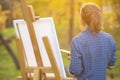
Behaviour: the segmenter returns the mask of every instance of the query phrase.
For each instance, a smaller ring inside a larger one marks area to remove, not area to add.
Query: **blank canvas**
[[[63,78],[66,78],[66,74],[65,72],[63,63],[61,54],[60,49],[58,42],[58,40],[56,32],[54,23],[53,18],[39,18],[41,19],[34,21],[36,22],[33,22],[35,32],[37,39],[38,44],[42,58],[43,64],[45,66],[51,66],[48,56],[46,52],[45,47],[42,40],[43,36],[48,36],[48,37],[50,41],[50,43],[52,47],[56,60],[60,70],[61,74]],[[36,61],[34,54],[33,49],[31,42],[29,33],[27,27],[26,22],[23,20],[14,20],[14,25],[17,36],[19,38],[21,37],[22,38],[22,42],[23,42],[26,54],[27,59],[29,66],[37,66]]]

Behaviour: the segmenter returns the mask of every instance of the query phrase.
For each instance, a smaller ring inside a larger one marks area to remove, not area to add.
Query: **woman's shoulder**
[[[116,49],[116,44],[115,40],[112,35],[108,33],[102,32],[102,34],[104,34],[107,38],[107,39],[110,43],[112,48],[115,49]]]
[[[82,33],[81,33],[77,35],[72,38],[72,43],[81,43],[82,41],[82,44],[84,40],[85,42],[85,35]]]
[[[113,39],[113,36],[110,34],[106,32],[100,32],[100,34],[104,37],[108,39]]]
[[[116,44],[116,43],[112,35],[108,33],[104,32],[101,32],[101,33],[104,37],[106,39],[112,44]]]

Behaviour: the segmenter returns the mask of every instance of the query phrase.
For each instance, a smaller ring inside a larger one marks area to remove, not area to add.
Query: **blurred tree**
[[[71,43],[71,40],[73,36],[73,31],[74,19],[74,0],[70,0],[70,15],[69,28],[69,43]]]
[[[12,19],[12,9],[13,8],[9,7],[13,5],[13,1],[7,0],[0,0],[0,4],[2,5],[2,11],[9,10],[10,12],[7,16],[6,23],[6,27],[11,27],[12,25],[12,21],[11,23]]]
[[[7,14],[9,14],[9,11],[7,10],[2,11],[2,6],[0,4],[0,33],[1,33],[3,29],[4,29],[6,25],[5,26],[5,22],[7,18]]]
[[[2,11],[4,11],[8,10],[9,12],[9,14],[7,14],[7,17],[5,21],[7,22],[5,22],[6,26],[7,27],[12,27],[13,25],[12,24],[12,20],[17,17],[18,18],[22,17],[21,16],[20,11],[20,7],[19,0],[0,0],[0,4],[2,7]],[[17,14],[17,15],[14,14],[18,13]],[[16,11],[17,11],[17,12],[16,13]]]
[[[117,18],[116,16],[117,20],[117,22],[118,20],[120,25],[120,0],[112,0],[112,4],[111,2],[114,12],[115,11]]]
[[[9,19],[9,16],[7,15],[12,14],[10,13],[11,11],[8,9],[8,5],[7,6],[5,5],[6,4],[6,2],[4,2],[4,0],[3,0],[2,1],[0,0],[0,3],[1,5],[0,5],[0,41],[5,47],[12,59],[13,59],[13,61],[17,69],[19,69],[20,67],[19,67],[19,63],[17,57],[15,55],[12,49],[11,49],[11,47],[9,46],[9,43],[13,37],[14,37],[12,36],[7,39],[5,39],[2,33],[6,26],[8,26],[8,23],[6,24],[6,21]],[[12,19],[10,20],[12,22]],[[6,1],[6,0],[5,0]]]

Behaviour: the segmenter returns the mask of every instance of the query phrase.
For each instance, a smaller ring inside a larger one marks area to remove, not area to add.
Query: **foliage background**
[[[85,3],[92,2],[96,3],[97,4],[102,8],[103,12],[103,21],[104,31],[105,31],[111,34],[115,39],[117,46],[117,52],[116,52],[118,59],[114,68],[115,69],[109,70],[107,72],[107,80],[119,80],[120,78],[120,59],[119,61],[120,55],[120,1],[118,0],[26,0],[28,4],[29,4],[33,5],[35,12],[35,14],[40,16],[41,17],[52,17],[54,18],[55,26],[57,32],[59,43],[61,48],[65,49],[70,50],[70,34],[73,37],[81,32],[80,27],[79,13],[81,5]],[[14,36],[15,36],[15,32],[12,24],[12,20],[16,19],[20,19],[23,18],[20,6],[20,1],[18,0],[0,0],[0,35],[2,35],[5,39],[6,41],[9,37]],[[16,76],[19,75],[20,75],[20,70],[16,69],[16,68],[11,57],[10,57],[9,53],[6,49],[0,39],[0,80],[16,80]],[[16,56],[18,57],[17,54],[16,48],[15,39],[12,39],[10,43],[7,44],[11,47],[11,48]],[[67,67],[69,66],[69,62],[66,58],[64,54],[63,57],[64,63]],[[70,32],[70,28],[72,27],[71,34]],[[73,2],[73,4],[70,3]],[[72,22],[71,22],[71,18],[72,20]],[[73,6],[73,10],[72,8]],[[72,18],[70,17],[74,17]]]

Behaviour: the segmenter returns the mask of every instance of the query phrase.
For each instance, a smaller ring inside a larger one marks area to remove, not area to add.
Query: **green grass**
[[[5,48],[4,45],[0,44],[0,80],[16,80],[16,76],[20,74],[20,71],[16,69],[16,68],[8,52]],[[14,29],[10,29],[6,30],[2,33],[4,36],[6,38],[10,36],[14,35]],[[13,39],[12,42],[9,44],[14,52],[16,53],[16,49],[15,42]]]

